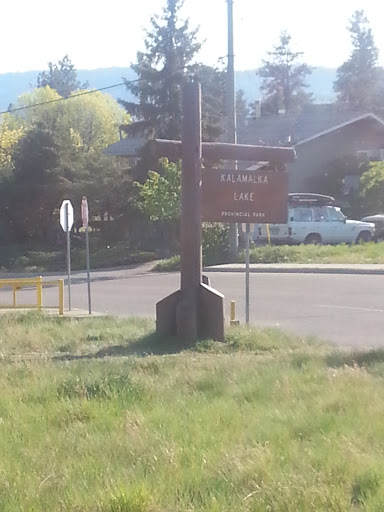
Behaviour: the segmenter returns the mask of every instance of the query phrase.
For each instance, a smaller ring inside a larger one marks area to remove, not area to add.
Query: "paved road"
[[[284,274],[260,274],[250,274],[251,295],[250,308],[250,324],[265,326],[277,326],[301,335],[313,335],[346,346],[384,346],[384,277],[371,275]],[[147,272],[144,268],[126,270],[95,272],[92,276],[92,294],[94,311],[124,316],[149,316],[154,318],[156,302],[179,287],[179,275],[175,273],[156,274]],[[224,293],[226,302],[226,315],[229,319],[229,300],[236,300],[238,319],[244,323],[244,275],[237,273],[223,273],[217,272],[209,274],[211,285]],[[87,309],[87,288],[83,273],[73,276],[72,291],[72,306],[76,308]],[[49,289],[43,291],[46,305],[55,304],[57,291]],[[5,300],[5,291],[0,291],[0,302]],[[26,301],[32,292],[23,292]]]

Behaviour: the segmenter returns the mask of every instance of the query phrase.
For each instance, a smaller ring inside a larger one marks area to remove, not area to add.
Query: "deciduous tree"
[[[0,181],[5,177],[9,176],[13,169],[13,151],[17,143],[24,134],[24,129],[11,114],[4,114],[0,122]]]
[[[118,140],[120,122],[128,120],[125,112],[112,97],[97,92],[63,100],[56,91],[47,86],[24,95],[18,101],[17,107],[32,106],[41,103],[45,104],[19,111],[15,115],[7,114],[6,121],[0,127],[0,141],[4,140],[12,148],[11,152],[0,152],[0,156],[8,166],[2,168],[2,175],[6,177],[1,184],[3,218],[7,218],[11,236],[20,243],[32,238],[35,242],[53,239],[57,226],[57,219],[52,214],[65,195],[80,205],[81,195],[88,195],[93,204],[93,213],[101,216],[105,213],[116,218],[126,211],[124,194],[127,190],[125,173],[108,158],[102,155],[102,151],[107,145]]]
[[[70,133],[74,145],[86,152],[93,151],[99,152],[109,145],[117,141],[119,136],[119,128],[122,122],[128,123],[130,119],[123,109],[110,95],[95,91],[90,94],[74,97],[65,102],[65,107],[61,122],[62,129]]]
[[[371,162],[368,167],[367,171],[363,173],[360,179],[360,194],[362,199],[363,209],[366,214],[384,213],[384,162]]]
[[[165,158],[160,160],[160,172],[149,171],[149,176],[144,184],[136,183],[139,190],[139,196],[138,207],[149,216],[150,220],[160,220],[164,221],[173,220],[178,220],[180,216],[181,171],[180,162],[176,163],[170,162]]]
[[[20,108],[27,107],[26,109],[16,112],[14,117],[27,129],[35,125],[43,125],[47,129],[55,133],[61,139],[61,146],[66,144],[85,151],[95,150],[100,151],[110,144],[117,141],[119,137],[119,127],[122,122],[128,123],[130,119],[121,106],[109,95],[97,91],[79,96],[74,93],[74,97],[61,102],[62,97],[48,85],[43,88],[38,88],[29,93],[24,94],[19,97],[15,107]]]

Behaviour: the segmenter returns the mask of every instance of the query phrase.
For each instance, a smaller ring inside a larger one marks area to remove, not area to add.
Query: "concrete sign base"
[[[186,330],[193,329],[193,325],[197,326],[196,339],[211,339],[217,341],[224,341],[224,295],[208,285],[201,283],[197,291],[198,297],[196,309],[192,304],[188,304],[183,298],[181,291],[179,290],[166,297],[156,304],[156,329],[159,334],[165,336],[169,335],[183,338]],[[186,341],[186,345],[193,344],[194,340]],[[195,313],[191,316],[191,310]],[[192,326],[186,325],[192,323]]]

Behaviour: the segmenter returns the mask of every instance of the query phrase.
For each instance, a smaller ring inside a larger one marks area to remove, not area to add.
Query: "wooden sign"
[[[288,173],[279,171],[238,171],[211,169],[202,169],[202,219],[207,222],[242,223],[287,223],[288,210]]]

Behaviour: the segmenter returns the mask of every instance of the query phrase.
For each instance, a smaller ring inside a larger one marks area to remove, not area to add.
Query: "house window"
[[[361,162],[365,162],[369,161],[368,151],[357,151],[357,157]]]
[[[362,162],[376,161],[380,161],[384,160],[384,149],[371,149],[367,150],[361,150],[357,151],[357,155],[358,159]]]
[[[360,180],[360,176],[356,174],[349,174],[344,177],[342,187],[342,193],[345,195],[355,192],[359,189]]]

